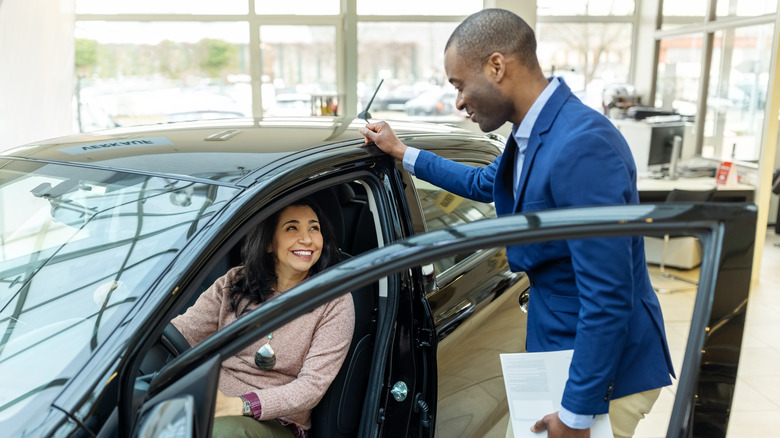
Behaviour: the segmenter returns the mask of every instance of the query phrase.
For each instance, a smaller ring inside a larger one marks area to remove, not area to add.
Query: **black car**
[[[543,212],[495,219],[494,206],[466,200],[417,180],[374,146],[365,144],[356,129],[365,122],[328,119],[299,121],[257,119],[123,129],[68,137],[17,148],[0,155],[0,239],[0,426],[3,436],[209,436],[220,362],[271,330],[344,293],[351,293],[356,307],[356,328],[346,362],[325,397],[312,413],[312,437],[484,436],[503,435],[508,412],[498,353],[523,352],[528,281],[522,273],[509,272],[503,248],[506,244],[588,236],[641,233],[660,234],[683,229],[701,239],[704,255],[699,298],[684,368],[670,430],[727,425],[730,396],[693,397],[692,388],[733,388],[749,281],[753,234],[743,231],[756,224],[753,206],[640,206]],[[256,310],[190,349],[168,322],[186,309],[214,280],[239,263],[238,248],[252,226],[291,201],[304,196],[317,200],[335,229],[344,261]],[[471,165],[486,166],[503,150],[501,140],[443,126],[395,123],[394,128],[405,142]],[[712,351],[726,352],[708,359],[709,339],[719,339]]]

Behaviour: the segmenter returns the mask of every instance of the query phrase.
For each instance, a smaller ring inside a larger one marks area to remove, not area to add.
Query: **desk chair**
[[[678,202],[710,202],[714,196],[716,188],[706,190],[691,190],[673,189],[668,195],[665,202],[669,203]],[[664,234],[663,248],[660,262],[659,271],[664,277],[685,282],[697,286],[699,282],[676,276],[665,270],[665,268],[670,238],[670,234]],[[690,289],[690,286],[683,288],[660,288],[654,287],[657,292],[664,293],[673,292]]]

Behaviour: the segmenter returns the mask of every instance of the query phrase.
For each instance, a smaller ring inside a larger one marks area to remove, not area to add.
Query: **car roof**
[[[253,118],[214,120],[128,127],[60,137],[13,148],[0,154],[0,158],[13,158],[49,162],[67,163],[94,168],[103,168],[210,181],[231,186],[244,176],[273,162],[303,151],[315,151],[335,147],[355,147],[364,144],[364,139],[357,129],[366,124],[366,120],[331,117],[307,117],[303,118]],[[471,131],[447,125],[394,121],[391,126],[399,136],[426,134],[467,134]]]

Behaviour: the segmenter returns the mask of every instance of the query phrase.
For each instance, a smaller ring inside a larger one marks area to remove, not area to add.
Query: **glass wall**
[[[662,4],[662,14],[663,18],[662,25],[662,29],[669,29],[692,24],[700,24],[704,23],[707,12],[707,8],[710,0],[667,1],[661,0]]]
[[[443,16],[469,15],[482,9],[483,7],[483,0],[459,0],[455,1],[449,0],[393,0],[391,3],[386,0],[357,0],[357,15],[391,15],[424,16],[428,15]]]
[[[716,160],[733,160],[743,163],[756,163],[760,157],[768,91],[772,44],[777,0],[694,0],[686,3],[664,0],[662,4],[662,28],[656,35],[659,47],[655,89],[655,105],[690,116],[694,123],[696,154]]]
[[[249,30],[247,22],[197,22],[77,21],[75,30],[76,42],[75,64],[76,82],[74,86],[75,126],[80,132],[119,126],[251,115],[251,90],[248,57]]]
[[[339,0],[319,0],[315,1],[309,0],[291,0],[279,1],[255,0],[255,14],[262,15],[335,15],[339,14],[340,10]],[[247,0],[235,0],[244,2]]]
[[[338,112],[338,105],[336,63],[336,29],[332,26],[289,25],[285,26],[271,25],[260,26],[260,54],[262,58],[262,81],[263,85],[262,100],[264,114],[268,116],[291,116],[332,115]],[[312,108],[313,103],[317,103],[317,108]]]
[[[448,82],[444,69],[444,47],[457,22],[432,23],[421,22],[358,22],[358,103],[361,110],[367,105],[380,81],[384,80],[370,108],[371,116],[381,118],[410,118],[433,121],[458,121],[464,119],[465,113],[455,110],[455,88]]]
[[[629,16],[634,15],[635,9],[635,0],[592,0],[588,1],[576,0],[537,0],[537,13],[541,16]]]
[[[770,52],[772,45],[773,25],[760,25],[719,31],[715,32],[704,132],[702,155],[723,160],[757,161],[760,154],[760,142],[764,121],[769,79],[770,59],[766,54]]]
[[[697,107],[703,48],[704,41],[702,35],[685,35],[680,37],[665,39],[660,42],[655,100],[654,107],[675,111],[685,116],[696,117]]]
[[[383,0],[356,0],[356,10],[347,15],[340,0],[291,0],[284,2],[237,0],[218,2],[206,0],[143,0],[127,3],[98,0],[77,0],[76,67],[79,76],[74,88],[74,107],[78,109],[73,129],[83,131],[119,126],[212,118],[255,116],[329,116],[362,111],[380,81],[384,80],[371,112],[390,118],[413,118],[434,121],[461,121],[464,116],[454,108],[455,96],[443,73],[443,51],[446,40],[463,17],[483,8],[483,0],[396,1],[390,9]],[[346,27],[357,26],[357,78],[344,78],[348,54],[342,40]],[[356,108],[342,108],[345,95],[356,88]],[[408,110],[404,104],[417,97]]]
[[[627,23],[542,23],[536,27],[539,36],[538,51],[539,61],[546,75],[562,77],[575,94],[591,107],[602,109],[602,92],[606,86],[629,82],[633,24]]]
[[[631,67],[636,18],[635,2],[624,0],[597,0],[585,2],[572,0],[537,0],[537,26],[538,56],[543,71],[549,76],[553,75],[562,77],[575,94],[588,105],[605,113],[605,94],[618,88],[622,90],[630,89]]]
[[[126,2],[111,0],[75,0],[76,14],[180,14],[184,13],[200,15],[209,14],[246,14],[248,10],[248,2],[244,0],[221,0],[217,2],[210,0],[135,0]]]
[[[755,16],[773,13],[777,11],[777,0],[718,0],[716,11],[718,17],[737,16]]]

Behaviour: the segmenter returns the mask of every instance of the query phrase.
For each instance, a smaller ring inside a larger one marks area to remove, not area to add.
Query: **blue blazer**
[[[526,272],[531,282],[526,347],[529,352],[575,349],[562,403],[565,408],[577,414],[602,414],[607,412],[611,399],[669,385],[674,374],[666,340],[660,305],[649,280],[642,236],[630,236],[540,243],[507,248],[508,263],[513,270]],[[511,136],[503,153],[488,167],[476,168],[447,160],[422,150],[415,163],[415,175],[460,196],[485,202],[494,202],[499,215],[566,207],[638,203],[635,165],[629,148],[623,137],[607,118],[588,107],[572,94],[568,86],[562,81],[543,108],[532,129],[522,168],[518,201],[513,195],[514,157],[518,147]]]

